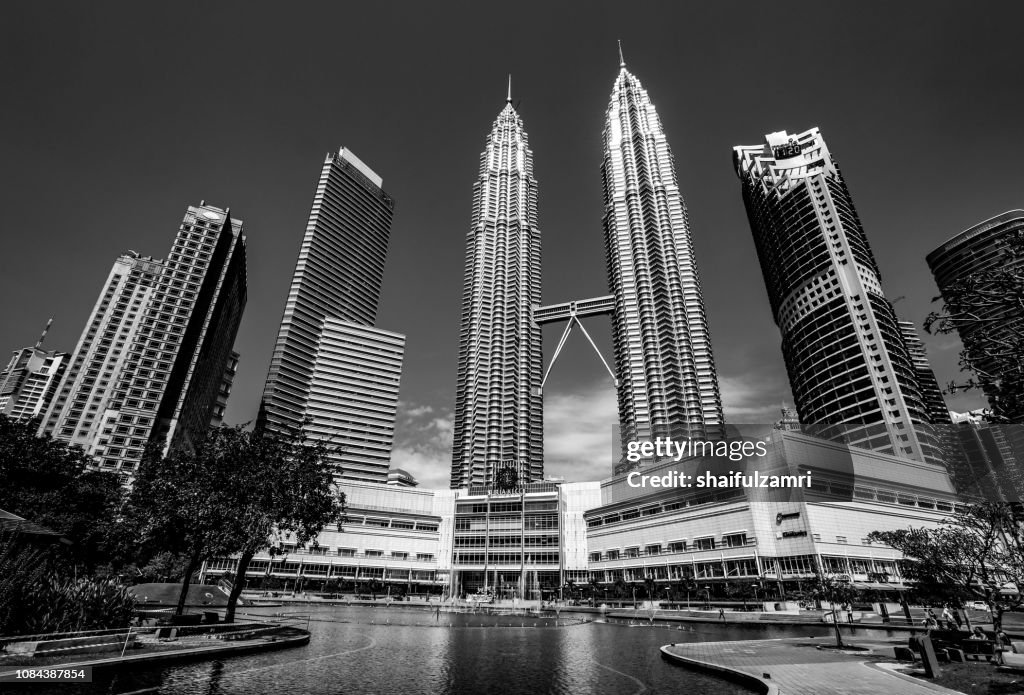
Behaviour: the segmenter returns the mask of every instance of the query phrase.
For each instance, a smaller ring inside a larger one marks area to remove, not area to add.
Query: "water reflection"
[[[306,647],[213,661],[183,664],[98,678],[92,686],[57,686],[49,692],[118,695],[141,690],[164,695],[332,694],[385,695],[400,693],[432,695],[442,693],[471,694],[487,692],[530,695],[549,692],[553,695],[692,692],[731,695],[750,692],[740,686],[662,661],[658,647],[673,642],[730,640],[830,634],[828,627],[749,626],[710,624],[677,625],[644,621],[630,627],[629,622],[573,624],[561,627],[532,627],[533,619],[504,616],[500,619],[452,614],[435,615],[434,609],[353,607],[339,606],[320,608],[294,608],[287,611],[304,628],[307,622],[313,638]],[[37,686],[26,692],[48,692]],[[274,609],[267,609],[265,616],[274,616]]]

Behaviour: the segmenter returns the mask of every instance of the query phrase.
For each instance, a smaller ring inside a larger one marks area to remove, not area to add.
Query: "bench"
[[[970,657],[975,660],[978,660],[980,656],[985,656],[987,661],[991,661],[1001,650],[996,642],[987,640],[978,640],[966,639],[961,642],[961,648],[965,656]]]

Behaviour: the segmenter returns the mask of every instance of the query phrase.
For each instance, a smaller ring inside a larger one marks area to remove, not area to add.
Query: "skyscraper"
[[[332,318],[325,318],[320,333],[318,348],[306,406],[306,434],[329,444],[329,459],[345,479],[381,483],[388,481],[405,341],[403,335]]]
[[[297,431],[308,418],[307,434],[327,443],[340,477],[383,483],[387,481],[405,336],[373,328],[378,306],[394,204],[382,188],[383,179],[346,148],[326,156],[300,249],[262,398],[258,426],[274,431]]]
[[[723,435],[724,423],[720,394],[685,203],[678,186],[674,160],[658,115],[645,88],[627,69],[620,53],[620,70],[612,90],[603,136],[604,229],[610,289],[614,297],[613,336],[618,387],[619,418],[623,443],[665,435],[717,439]]]
[[[539,481],[543,475],[543,426],[541,384],[542,359],[541,330],[532,320],[532,306],[541,303],[541,238],[537,223],[537,184],[533,176],[533,159],[522,120],[512,105],[510,92],[505,105],[495,121],[480,159],[479,177],[474,186],[471,224],[467,241],[460,333],[451,488],[490,484],[501,468],[513,469],[519,482]]]
[[[344,147],[337,153],[329,153],[323,165],[291,284],[266,381],[260,409],[260,425],[273,429],[299,429],[304,417],[323,321],[329,317],[367,326],[373,325],[376,316],[394,206],[392,199],[382,190],[382,178]]]
[[[165,262],[131,252],[117,258],[73,355],[71,364],[40,429],[84,449],[96,459],[98,467],[131,475],[142,457],[144,447],[152,442],[165,452],[172,447],[185,446],[204,433],[212,421],[246,300],[246,260],[242,221],[231,218],[229,211],[203,204],[189,207]]]
[[[0,413],[4,414],[16,419],[25,419],[40,416],[48,406],[54,395],[68,364],[69,355],[63,352],[42,350],[41,346],[50,325],[49,321],[45,330],[35,345],[14,351],[10,361],[5,369],[0,372]]]
[[[775,321],[781,331],[783,355],[801,424],[826,426],[813,430],[824,437],[843,439],[854,446],[934,462],[942,460],[935,434],[922,427],[931,422],[912,358],[891,304],[884,298],[879,271],[844,180],[817,127],[793,136],[784,131],[768,134],[764,145],[735,147],[733,158]]]
[[[918,384],[929,422],[934,425],[949,425],[951,421],[948,408],[942,395],[942,391],[929,362],[924,344],[921,339],[913,322],[899,320],[898,324],[911,361]]]
[[[977,375],[989,375],[981,380],[992,409],[1004,421],[1024,426],[1024,369],[1020,357],[1024,344],[1024,310],[1021,306],[1020,289],[1024,272],[1024,246],[1014,253],[1002,246],[1014,239],[1024,239],[1024,210],[1010,210],[977,224],[957,235],[929,254],[926,259],[950,312],[959,316],[955,326]]]

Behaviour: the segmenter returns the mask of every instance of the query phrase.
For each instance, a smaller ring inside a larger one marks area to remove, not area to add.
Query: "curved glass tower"
[[[735,147],[734,161],[775,321],[781,331],[784,359],[801,423],[821,426],[816,433],[860,447],[935,462],[942,460],[934,435],[923,426],[931,422],[912,357],[893,308],[883,294],[879,271],[845,182],[817,127],[792,136],[783,131],[768,134],[764,145]]]
[[[541,302],[541,238],[537,223],[537,184],[533,176],[533,160],[523,123],[509,99],[493,125],[480,160],[480,175],[474,187],[472,220],[467,242],[461,321],[451,488],[492,484],[499,469],[512,467],[519,482],[535,482],[543,477],[543,432],[541,384],[543,358],[540,327],[532,320],[532,306]]]
[[[946,303],[952,311],[960,314],[973,313],[973,320],[962,318],[957,323],[958,334],[977,372],[985,375],[983,388],[993,410],[1010,422],[1024,424],[1024,399],[1005,394],[1020,393],[1024,385],[1024,369],[1012,356],[1024,333],[1024,307],[1013,299],[1014,278],[1024,271],[1024,254],[1011,254],[1003,245],[1016,237],[1024,236],[1024,210],[1010,210],[969,228],[930,253],[926,259]],[[980,288],[974,293],[977,298],[970,306],[956,304],[957,290],[973,286]],[[1003,295],[997,300],[981,290],[987,284]],[[1006,388],[1007,384],[1015,383],[1022,388]]]
[[[603,136],[604,156],[601,169],[604,188],[604,228],[610,289],[614,297],[613,335],[618,386],[619,419],[623,445],[630,440],[666,436],[717,439],[723,435],[723,411],[685,204],[677,182],[674,160],[658,115],[645,89],[620,60],[620,71],[612,90]]]

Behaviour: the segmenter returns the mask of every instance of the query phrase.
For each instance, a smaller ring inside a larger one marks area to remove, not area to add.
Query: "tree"
[[[276,549],[284,535],[291,535],[299,546],[312,541],[327,524],[342,521],[344,496],[335,489],[326,448],[322,443],[305,441],[300,433],[284,435],[224,427],[212,429],[189,450],[175,451],[165,457],[148,457],[138,471],[130,505],[157,548],[188,557],[176,613],[183,612],[189,583],[201,562],[215,556],[240,555],[224,620],[232,621],[250,561],[259,551]]]
[[[231,553],[239,544],[241,522],[237,517],[234,487],[244,475],[246,465],[244,448],[239,445],[242,432],[218,427],[191,447],[173,450],[163,457],[154,446],[147,451],[137,471],[128,506],[128,516],[144,541],[153,548],[186,557],[187,561],[175,614],[182,615],[191,579],[203,561],[216,554]]]
[[[996,630],[1001,624],[1003,610],[1024,604],[1021,591],[1024,587],[1024,517],[1019,506],[996,503],[984,503],[964,507],[937,529],[914,528],[871,533],[868,540],[881,542],[898,550],[905,556],[900,565],[902,576],[915,583],[915,593],[938,602],[951,602],[961,607],[966,600],[982,600],[989,605]]]
[[[646,575],[643,581],[647,598],[652,601],[655,597],[654,595],[656,584],[654,577],[650,575]]]
[[[109,561],[116,552],[114,540],[119,537],[120,510],[125,494],[116,473],[88,470],[91,460],[80,448],[70,446],[47,435],[37,436],[38,420],[23,421],[0,415],[0,508],[59,532],[73,543],[63,550],[68,564],[79,567],[84,573],[90,573],[99,565]],[[55,565],[55,570],[71,572],[72,567]]]
[[[805,595],[810,599],[831,604],[833,624],[836,640],[836,648],[843,649],[843,644],[839,624],[840,619],[838,611],[838,607],[845,604],[851,604],[857,597],[859,592],[845,575],[838,575],[828,574],[816,571],[814,579],[805,585]]]
[[[940,310],[929,314],[924,325],[928,332],[938,334],[959,333],[964,345],[960,358],[961,369],[974,375],[965,382],[950,384],[949,391],[978,388],[985,393],[991,408],[990,420],[997,423],[1024,424],[1024,232],[1019,231],[1001,242],[1002,263],[967,277],[943,289],[944,304]]]
[[[285,535],[301,546],[311,542],[316,547],[316,537],[329,524],[343,523],[345,498],[333,482],[333,469],[328,457],[329,449],[323,442],[307,440],[301,431],[278,433],[265,430],[257,432],[242,432],[236,429],[247,462],[245,471],[237,482],[233,504],[240,524],[245,530],[241,544],[233,551],[239,554],[236,576],[229,598],[225,618],[227,622],[233,621],[238,599],[244,587],[247,569],[253,557],[263,550],[274,550]]]

